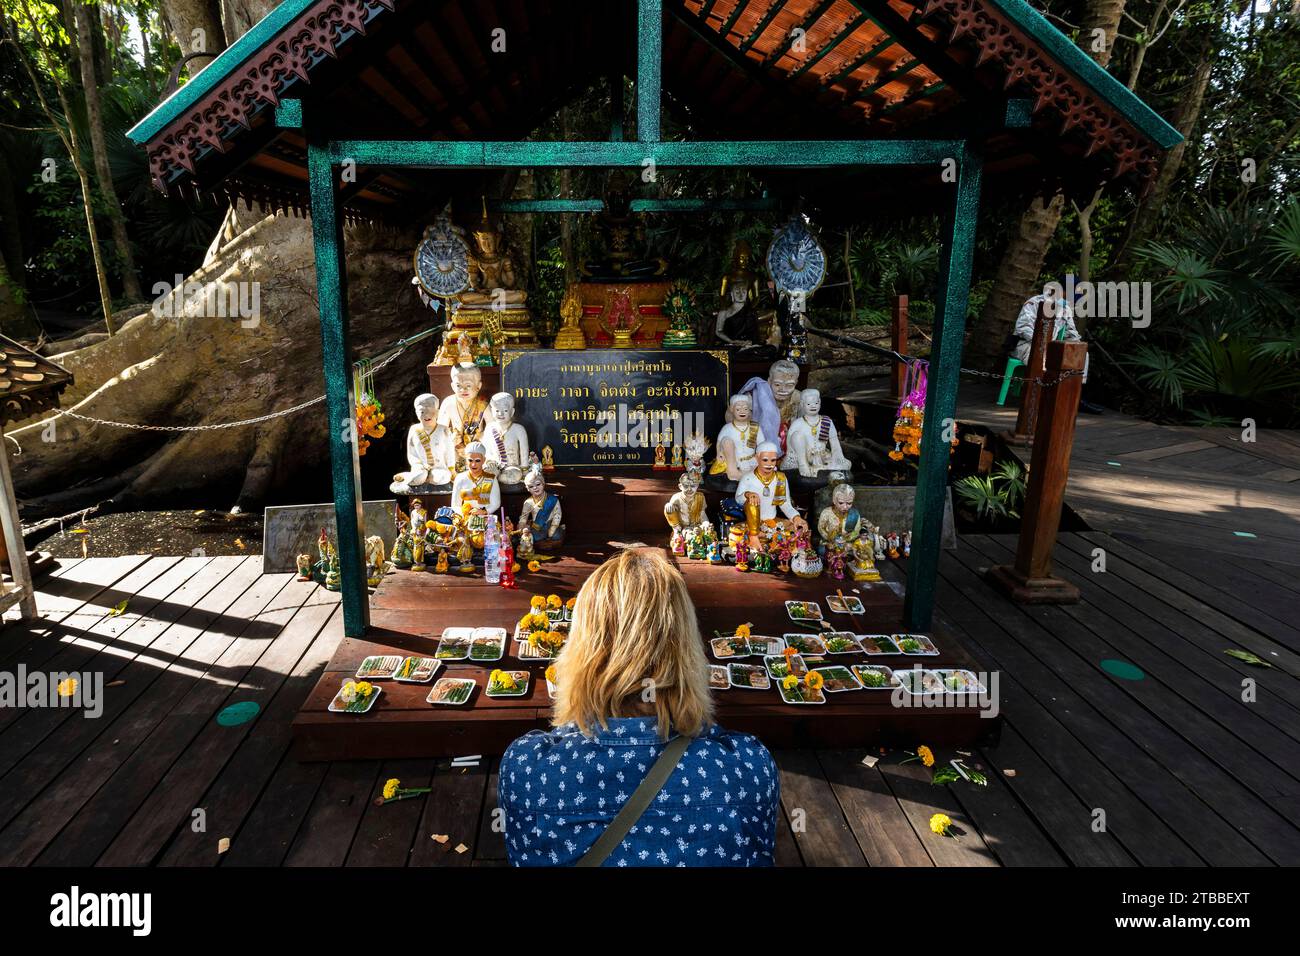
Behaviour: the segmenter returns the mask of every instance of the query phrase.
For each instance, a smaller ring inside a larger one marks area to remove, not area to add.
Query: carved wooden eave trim
[[[1106,173],[1110,178],[1134,177],[1142,186],[1152,183],[1158,171],[1161,147],[1141,132],[1100,95],[1071,75],[1039,44],[1006,17],[980,0],[928,0],[920,15],[923,20],[944,19],[951,27],[950,42],[966,41],[977,46],[977,66],[992,61],[1004,71],[1006,89],[1019,88],[1031,96],[1035,116],[1050,107],[1061,116],[1061,136],[1071,133],[1083,137],[1088,144],[1084,156],[1091,156],[1102,150],[1113,159]]]
[[[252,116],[261,109],[276,106],[284,89],[293,82],[311,83],[311,71],[328,58],[335,58],[339,47],[354,36],[366,34],[367,26],[384,11],[393,12],[395,0],[319,0],[279,31],[276,37],[257,48],[254,54],[148,142],[150,173],[157,188],[165,189],[168,182],[183,171],[194,175],[198,157],[209,149],[225,152],[227,136],[238,129],[250,130]]]

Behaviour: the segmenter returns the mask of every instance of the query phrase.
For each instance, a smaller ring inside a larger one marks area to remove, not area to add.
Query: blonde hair
[[[659,737],[667,739],[671,727],[684,735],[697,735],[714,722],[714,705],[708,682],[708,667],[692,601],[680,573],[660,548],[627,548],[601,565],[584,583],[577,596],[570,634],[556,663],[557,690],[553,719],[555,725],[574,723],[584,735],[591,736],[596,725],[608,730],[607,719],[641,715],[641,701],[651,705],[657,717]]]

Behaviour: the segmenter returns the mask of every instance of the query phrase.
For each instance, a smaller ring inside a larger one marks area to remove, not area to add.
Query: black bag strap
[[[575,865],[579,867],[599,867],[608,858],[664,787],[694,738],[682,735],[668,742],[658,759],[651,767],[643,780],[605,830],[588,851]]]

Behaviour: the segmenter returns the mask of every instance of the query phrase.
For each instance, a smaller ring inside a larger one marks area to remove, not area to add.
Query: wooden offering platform
[[[525,662],[512,655],[518,646],[511,637],[502,661],[489,663],[451,662],[435,675],[475,677],[479,683],[466,706],[432,705],[425,701],[432,685],[378,681],[383,693],[369,713],[354,715],[327,712],[330,701],[367,655],[433,655],[442,630],[449,626],[497,626],[511,633],[534,593],[573,596],[591,571],[625,542],[660,544],[665,536],[628,534],[623,542],[590,533],[572,538],[559,555],[536,572],[521,572],[517,591],[486,585],[480,575],[443,575],[400,571],[387,577],[372,597],[370,631],[365,639],[344,639],[292,724],[298,757],[309,760],[428,757],[470,754],[497,755],[520,734],[549,725],[550,703],[544,678],[546,662]],[[754,733],[772,749],[937,745],[966,746],[995,741],[1002,718],[982,717],[979,707],[893,706],[888,690],[863,690],[826,694],[826,704],[798,706],[783,704],[774,683],[770,690],[731,689],[716,692],[718,721],[729,729]],[[734,568],[677,558],[697,607],[703,636],[732,633],[739,623],[752,622],[754,635],[815,632],[788,619],[784,600],[818,600],[835,628],[860,633],[889,633],[901,630],[901,599],[888,584],[841,584],[845,594],[862,599],[864,615],[830,614],[825,598],[837,589],[833,579],[803,580],[790,575],[743,574]],[[979,668],[952,635],[940,630],[931,635],[941,654],[936,657],[834,655],[822,665],[868,663],[898,668]],[[488,673],[495,668],[527,670],[532,674],[527,695],[514,699],[490,698],[484,694]]]

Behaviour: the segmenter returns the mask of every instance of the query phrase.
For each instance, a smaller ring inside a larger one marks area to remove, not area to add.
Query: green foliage
[[[1009,459],[997,463],[988,476],[972,475],[954,482],[953,487],[961,504],[973,512],[979,520],[992,523],[1004,518],[1018,518],[1020,505],[1024,497],[1027,483],[1023,467],[1016,461]]]

